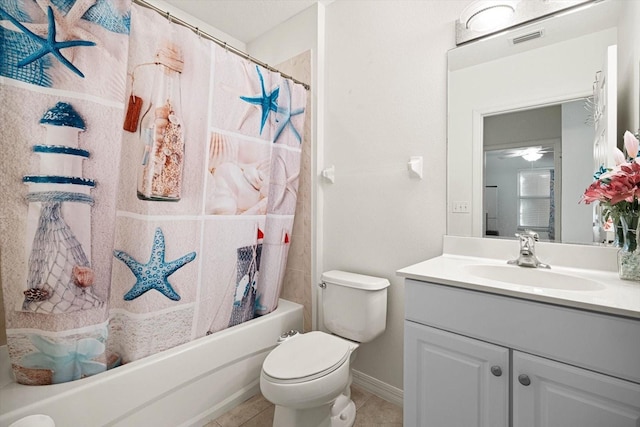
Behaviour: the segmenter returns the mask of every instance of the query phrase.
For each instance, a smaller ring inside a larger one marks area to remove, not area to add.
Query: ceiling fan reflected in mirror
[[[544,154],[554,152],[552,147],[533,146],[524,148],[510,149],[502,150],[502,154],[497,158],[504,159],[517,157],[521,157],[526,160],[531,162],[539,160]]]

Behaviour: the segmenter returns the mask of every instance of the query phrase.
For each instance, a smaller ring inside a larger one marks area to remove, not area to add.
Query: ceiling
[[[249,43],[261,35],[289,19],[303,10],[318,2],[318,0],[164,0],[168,3],[245,43]]]

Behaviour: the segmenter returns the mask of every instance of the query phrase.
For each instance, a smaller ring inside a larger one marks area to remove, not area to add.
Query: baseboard
[[[356,370],[352,370],[353,384],[366,391],[370,392],[379,397],[401,407],[403,406],[403,390],[392,386],[366,374]]]

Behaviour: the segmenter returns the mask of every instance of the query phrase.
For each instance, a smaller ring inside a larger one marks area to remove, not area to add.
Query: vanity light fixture
[[[465,8],[462,13],[459,21],[464,24],[466,29],[474,31],[483,32],[490,31],[495,29],[504,27],[512,21],[515,11],[515,6],[518,0],[480,0],[472,3]]]
[[[456,38],[456,45],[460,46],[465,43],[487,37],[509,28],[513,28],[561,13],[570,13],[606,0],[476,0],[471,2],[462,12],[455,24]],[[514,40],[513,44],[542,36],[543,32],[524,35],[522,39]]]

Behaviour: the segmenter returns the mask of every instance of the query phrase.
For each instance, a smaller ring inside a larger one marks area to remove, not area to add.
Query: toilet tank
[[[387,299],[387,288],[390,284],[387,279],[335,270],[322,273],[322,282],[324,286],[321,293],[324,324],[329,331],[339,336],[358,342],[369,342],[384,332],[386,327]]]

